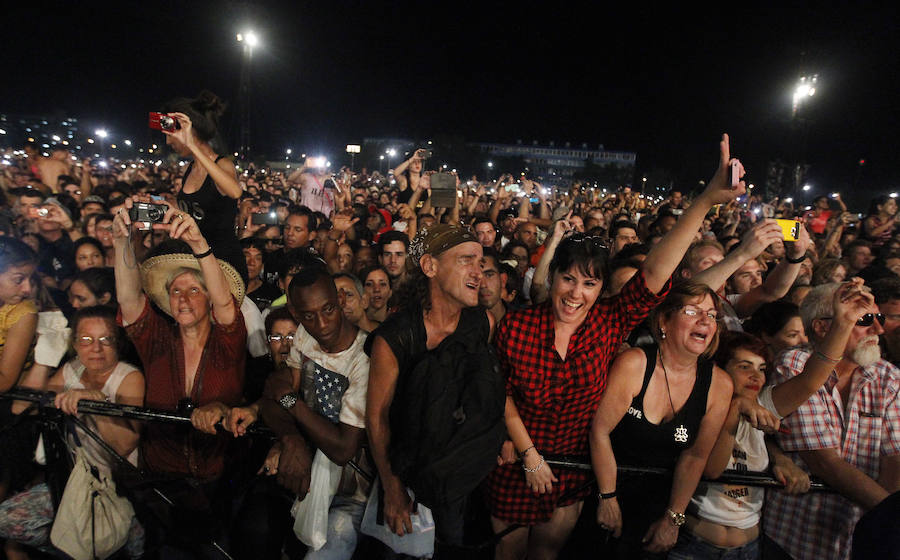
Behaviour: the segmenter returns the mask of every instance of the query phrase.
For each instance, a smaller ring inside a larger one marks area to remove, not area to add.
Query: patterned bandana
[[[429,254],[436,256],[457,245],[467,242],[478,242],[475,236],[466,226],[446,224],[437,224],[420,230],[410,244],[407,259],[407,270],[413,270],[419,267],[422,256]]]

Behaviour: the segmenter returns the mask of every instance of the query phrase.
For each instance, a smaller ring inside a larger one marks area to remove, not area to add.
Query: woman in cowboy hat
[[[240,404],[244,375],[247,330],[239,309],[245,288],[238,272],[230,265],[216,258],[194,219],[171,205],[160,224],[153,224],[154,229],[167,229],[170,238],[184,243],[187,251],[151,256],[138,266],[129,243],[132,225],[128,210],[135,201],[128,199],[124,208],[115,215],[113,236],[116,247],[115,274],[120,310],[118,319],[133,342],[144,365],[146,380],[146,406],[190,412],[194,430],[149,423],[141,442],[141,459],[151,472],[190,476],[201,483],[215,481],[222,472],[227,438],[216,434],[215,424],[221,420],[231,407]],[[168,314],[175,322],[168,321],[162,314]]]

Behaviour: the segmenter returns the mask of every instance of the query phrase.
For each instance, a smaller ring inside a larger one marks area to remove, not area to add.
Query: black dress
[[[201,232],[209,244],[215,256],[231,264],[241,275],[246,285],[248,278],[246,261],[235,233],[235,222],[237,214],[237,201],[219,192],[212,178],[207,174],[200,188],[196,192],[186,193],[182,190],[177,195],[179,208],[193,217],[197,222]],[[189,177],[193,166],[193,161],[188,167],[184,177]],[[215,161],[217,162],[225,156],[218,156]]]
[[[706,410],[713,369],[713,362],[704,358],[698,361],[696,377],[692,391],[685,403],[670,420],[656,424],[649,423],[644,413],[643,399],[655,368],[658,351],[657,345],[642,348],[646,356],[646,366],[641,391],[633,400],[625,415],[610,435],[611,441],[617,464],[623,466],[664,468],[670,471],[674,469],[682,451],[691,447],[695,441]],[[653,558],[654,556],[643,551],[641,541],[650,525],[665,514],[669,502],[673,480],[672,474],[661,475],[620,474],[617,478],[617,495],[623,518],[622,537],[615,547],[617,558]]]

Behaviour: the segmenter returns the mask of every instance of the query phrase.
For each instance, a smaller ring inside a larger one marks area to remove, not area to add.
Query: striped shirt
[[[885,360],[880,360],[868,366],[856,368],[852,374],[849,402],[845,408],[836,386],[839,377],[833,372],[825,384],[792,414],[781,422],[791,434],[779,434],[778,440],[782,448],[798,464],[809,471],[799,456],[800,451],[835,449],[844,461],[871,478],[878,480],[881,457],[900,454],[900,370]],[[838,493],[813,493],[797,496],[790,496],[780,492],[768,492],[764,518],[764,531],[797,560],[850,559],[852,531],[863,512],[858,505]],[[809,350],[801,348],[783,352],[777,365],[774,382],[781,383],[800,373],[810,355]]]

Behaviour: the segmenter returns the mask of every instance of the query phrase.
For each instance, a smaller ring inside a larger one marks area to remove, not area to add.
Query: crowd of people
[[[124,557],[349,558],[398,556],[365,526],[367,517],[398,542],[426,540],[438,559],[483,555],[499,559],[576,557],[574,541],[610,558],[880,558],[895,546],[900,517],[900,213],[891,197],[876,197],[866,218],[849,213],[840,197],[820,197],[807,209],[747,193],[743,180],[731,180],[732,156],[727,135],[719,142],[718,167],[701,193],[670,192],[662,201],[625,188],[543,184],[525,175],[469,180],[452,174],[453,197],[440,196],[447,178],[419,148],[386,175],[345,168],[333,174],[312,158],[292,172],[238,167],[222,153],[216,126],[224,105],[208,91],[194,99],[177,98],[164,108],[179,124],[162,132],[176,159],[99,168],[57,144],[44,156],[30,144],[3,155],[0,207],[0,393],[19,388],[52,391],[63,415],[77,415],[82,399],[179,412],[191,425],[80,414],[89,428],[143,476],[129,481],[106,446],[64,433],[61,456],[79,439],[91,464],[117,483],[136,511],[118,554]],[[0,536],[7,559],[59,554],[52,536],[67,475],[51,458],[50,436],[23,401],[0,400]],[[716,481],[724,471],[772,473],[781,489]],[[593,471],[550,466],[559,456],[583,457]],[[810,492],[810,476],[825,482],[828,492]],[[270,438],[250,434],[258,423],[268,427]]]

